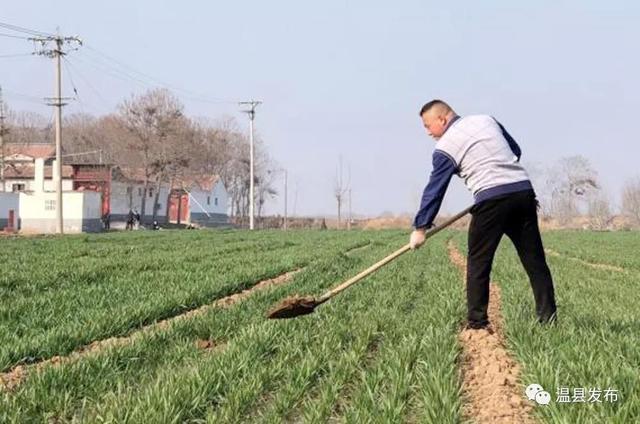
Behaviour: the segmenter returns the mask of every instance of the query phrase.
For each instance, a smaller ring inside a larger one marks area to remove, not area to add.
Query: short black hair
[[[437,105],[441,105],[451,110],[451,107],[445,102],[439,99],[434,99],[424,104],[420,110],[419,116],[421,116]]]

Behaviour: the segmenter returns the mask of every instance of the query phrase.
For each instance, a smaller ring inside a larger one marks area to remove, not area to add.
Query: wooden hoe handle
[[[408,244],[389,255],[355,276],[333,288],[316,300],[318,304],[323,303],[332,297],[369,275],[406,252],[410,249],[410,244]],[[470,211],[471,207],[469,207],[455,215],[440,225],[435,227],[427,232],[425,235],[425,240],[431,237],[442,230],[446,228],[456,221],[464,216]]]

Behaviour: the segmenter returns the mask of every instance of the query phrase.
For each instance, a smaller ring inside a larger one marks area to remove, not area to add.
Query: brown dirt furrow
[[[561,258],[567,259],[595,269],[605,270],[617,272],[623,272],[626,270],[620,267],[608,264],[595,263],[586,261],[582,259],[566,255],[551,249],[546,248],[545,251],[548,255]]]
[[[509,423],[534,423],[531,405],[527,403],[523,390],[518,382],[520,367],[505,349],[503,322],[500,310],[500,287],[492,281],[490,287],[491,291],[488,314],[492,329],[486,330],[463,329],[458,337],[462,347],[462,364],[463,389],[465,400],[462,411],[466,419],[479,424],[488,423],[494,424]],[[450,259],[458,268],[464,277],[466,275],[466,260],[451,240],[448,245]]]
[[[25,365],[18,365],[6,372],[0,374],[0,390],[12,391],[26,378],[28,372],[34,368],[39,369],[46,366],[71,362],[87,355],[96,353],[110,347],[126,345],[131,343],[145,334],[169,327],[172,323],[204,314],[208,310],[215,307],[229,307],[241,301],[255,292],[274,286],[280,285],[289,282],[295,274],[303,269],[296,269],[273,278],[261,281],[249,288],[217,300],[213,303],[205,305],[178,315],[144,326],[126,336],[109,338],[92,342],[65,356],[56,356],[36,363]],[[212,345],[206,346],[199,340],[197,346],[202,349],[208,350],[220,348],[225,345],[207,341]]]

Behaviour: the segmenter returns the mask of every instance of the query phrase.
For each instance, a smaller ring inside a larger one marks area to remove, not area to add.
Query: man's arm
[[[435,150],[433,154],[433,168],[429,180],[423,192],[420,208],[414,220],[413,226],[417,229],[425,229],[431,227],[438,212],[452,176],[457,172],[457,168],[451,157],[439,150]]]
[[[494,118],[494,119],[499,126],[501,130],[503,135],[507,141],[512,151],[519,161],[521,157],[522,154],[521,149],[515,140],[507,131],[501,123]]]

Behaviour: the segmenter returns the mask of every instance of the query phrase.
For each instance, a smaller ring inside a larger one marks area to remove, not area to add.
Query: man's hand
[[[415,229],[411,234],[409,243],[412,250],[414,250],[420,247],[425,241],[425,230],[423,229]]]

